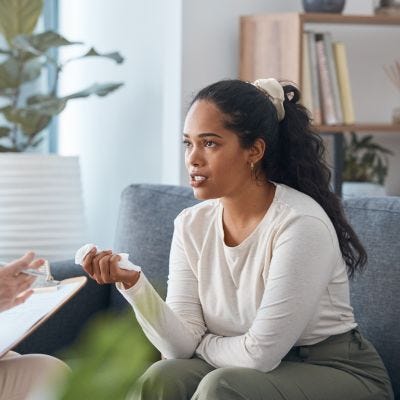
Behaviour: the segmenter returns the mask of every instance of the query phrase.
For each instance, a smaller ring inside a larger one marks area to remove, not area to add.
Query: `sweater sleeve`
[[[198,293],[198,284],[197,279],[190,267],[183,245],[183,230],[179,216],[175,221],[175,227],[171,247],[167,299],[165,303],[142,272],[138,281],[132,288],[124,290],[121,284],[117,284],[117,288],[132,306],[138,321],[147,337],[158,350],[167,358],[191,358],[194,352],[206,330]]]
[[[232,337],[224,337],[208,333],[202,339],[195,354],[215,367],[235,366],[253,368],[265,372],[272,370],[278,366],[283,358],[299,338],[316,311],[320,299],[329,282],[335,266],[338,261],[337,247],[328,228],[323,221],[311,216],[302,216],[293,220],[280,230],[276,239],[263,297],[255,318],[249,330],[243,335]]]

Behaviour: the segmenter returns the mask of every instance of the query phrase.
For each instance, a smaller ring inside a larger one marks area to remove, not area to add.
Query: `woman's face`
[[[243,192],[251,181],[250,156],[250,150],[240,147],[238,136],[232,131],[224,127],[223,120],[223,115],[217,107],[211,102],[201,100],[194,103],[187,114],[184,126],[185,163],[189,174],[189,179],[196,198],[201,199],[232,197]]]

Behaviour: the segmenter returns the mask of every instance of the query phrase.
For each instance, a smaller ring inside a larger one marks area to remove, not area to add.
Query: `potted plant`
[[[373,135],[359,137],[352,131],[349,138],[344,140],[344,156],[343,183],[342,192],[344,198],[366,196],[381,196],[385,195],[384,183],[388,172],[388,168],[389,164],[388,155],[393,154],[392,152],[373,141]]]
[[[35,154],[44,137],[44,131],[54,117],[64,110],[70,100],[87,97],[91,95],[105,96],[121,87],[123,83],[95,83],[77,92],[59,96],[57,92],[58,79],[64,68],[65,64],[91,57],[111,59],[119,65],[124,60],[118,52],[101,54],[93,48],[84,51],[82,55],[61,63],[49,54],[51,49],[83,43],[71,42],[54,31],[34,32],[38,20],[43,10],[43,0],[0,0],[0,34],[4,40],[0,41],[0,226],[0,259],[11,259],[21,254],[28,248],[34,248],[41,256],[54,260],[72,256],[74,252],[82,243],[85,229],[78,157],[63,157],[53,154]],[[52,87],[45,91],[40,90],[43,85],[33,84],[46,76],[49,68],[53,68],[55,77]]]

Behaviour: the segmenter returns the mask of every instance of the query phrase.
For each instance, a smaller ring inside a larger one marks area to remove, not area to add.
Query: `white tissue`
[[[141,271],[141,267],[134,264],[129,261],[129,254],[127,253],[120,253],[118,254],[121,258],[119,262],[118,261],[118,266],[122,269],[128,270]],[[98,247],[93,244],[87,244],[78,249],[75,255],[75,264],[77,264],[82,265],[83,261],[83,260],[87,254],[91,249],[95,247],[97,252],[102,251],[98,249]]]

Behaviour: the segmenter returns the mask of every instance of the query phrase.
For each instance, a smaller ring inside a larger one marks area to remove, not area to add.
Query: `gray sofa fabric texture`
[[[350,199],[344,202],[345,214],[367,250],[369,258],[366,270],[350,282],[352,303],[357,320],[364,335],[375,345],[382,357],[391,377],[394,388],[396,399],[400,400],[400,332],[398,295],[400,286],[400,243],[398,238],[400,231],[400,197]],[[190,188],[173,186],[140,184],[127,187],[122,194],[114,248],[117,252],[129,252],[131,261],[141,266],[162,297],[165,297],[168,272],[168,259],[173,230],[173,221],[180,211],[197,203]],[[62,308],[60,312],[47,322],[20,345],[19,350],[26,352],[42,352],[52,354],[58,349],[71,343],[90,317],[97,312],[112,307],[115,311],[128,306],[114,286],[105,285],[99,286],[91,281],[72,301]],[[53,268],[56,279],[82,274],[81,268],[73,265],[73,261],[54,264]]]

